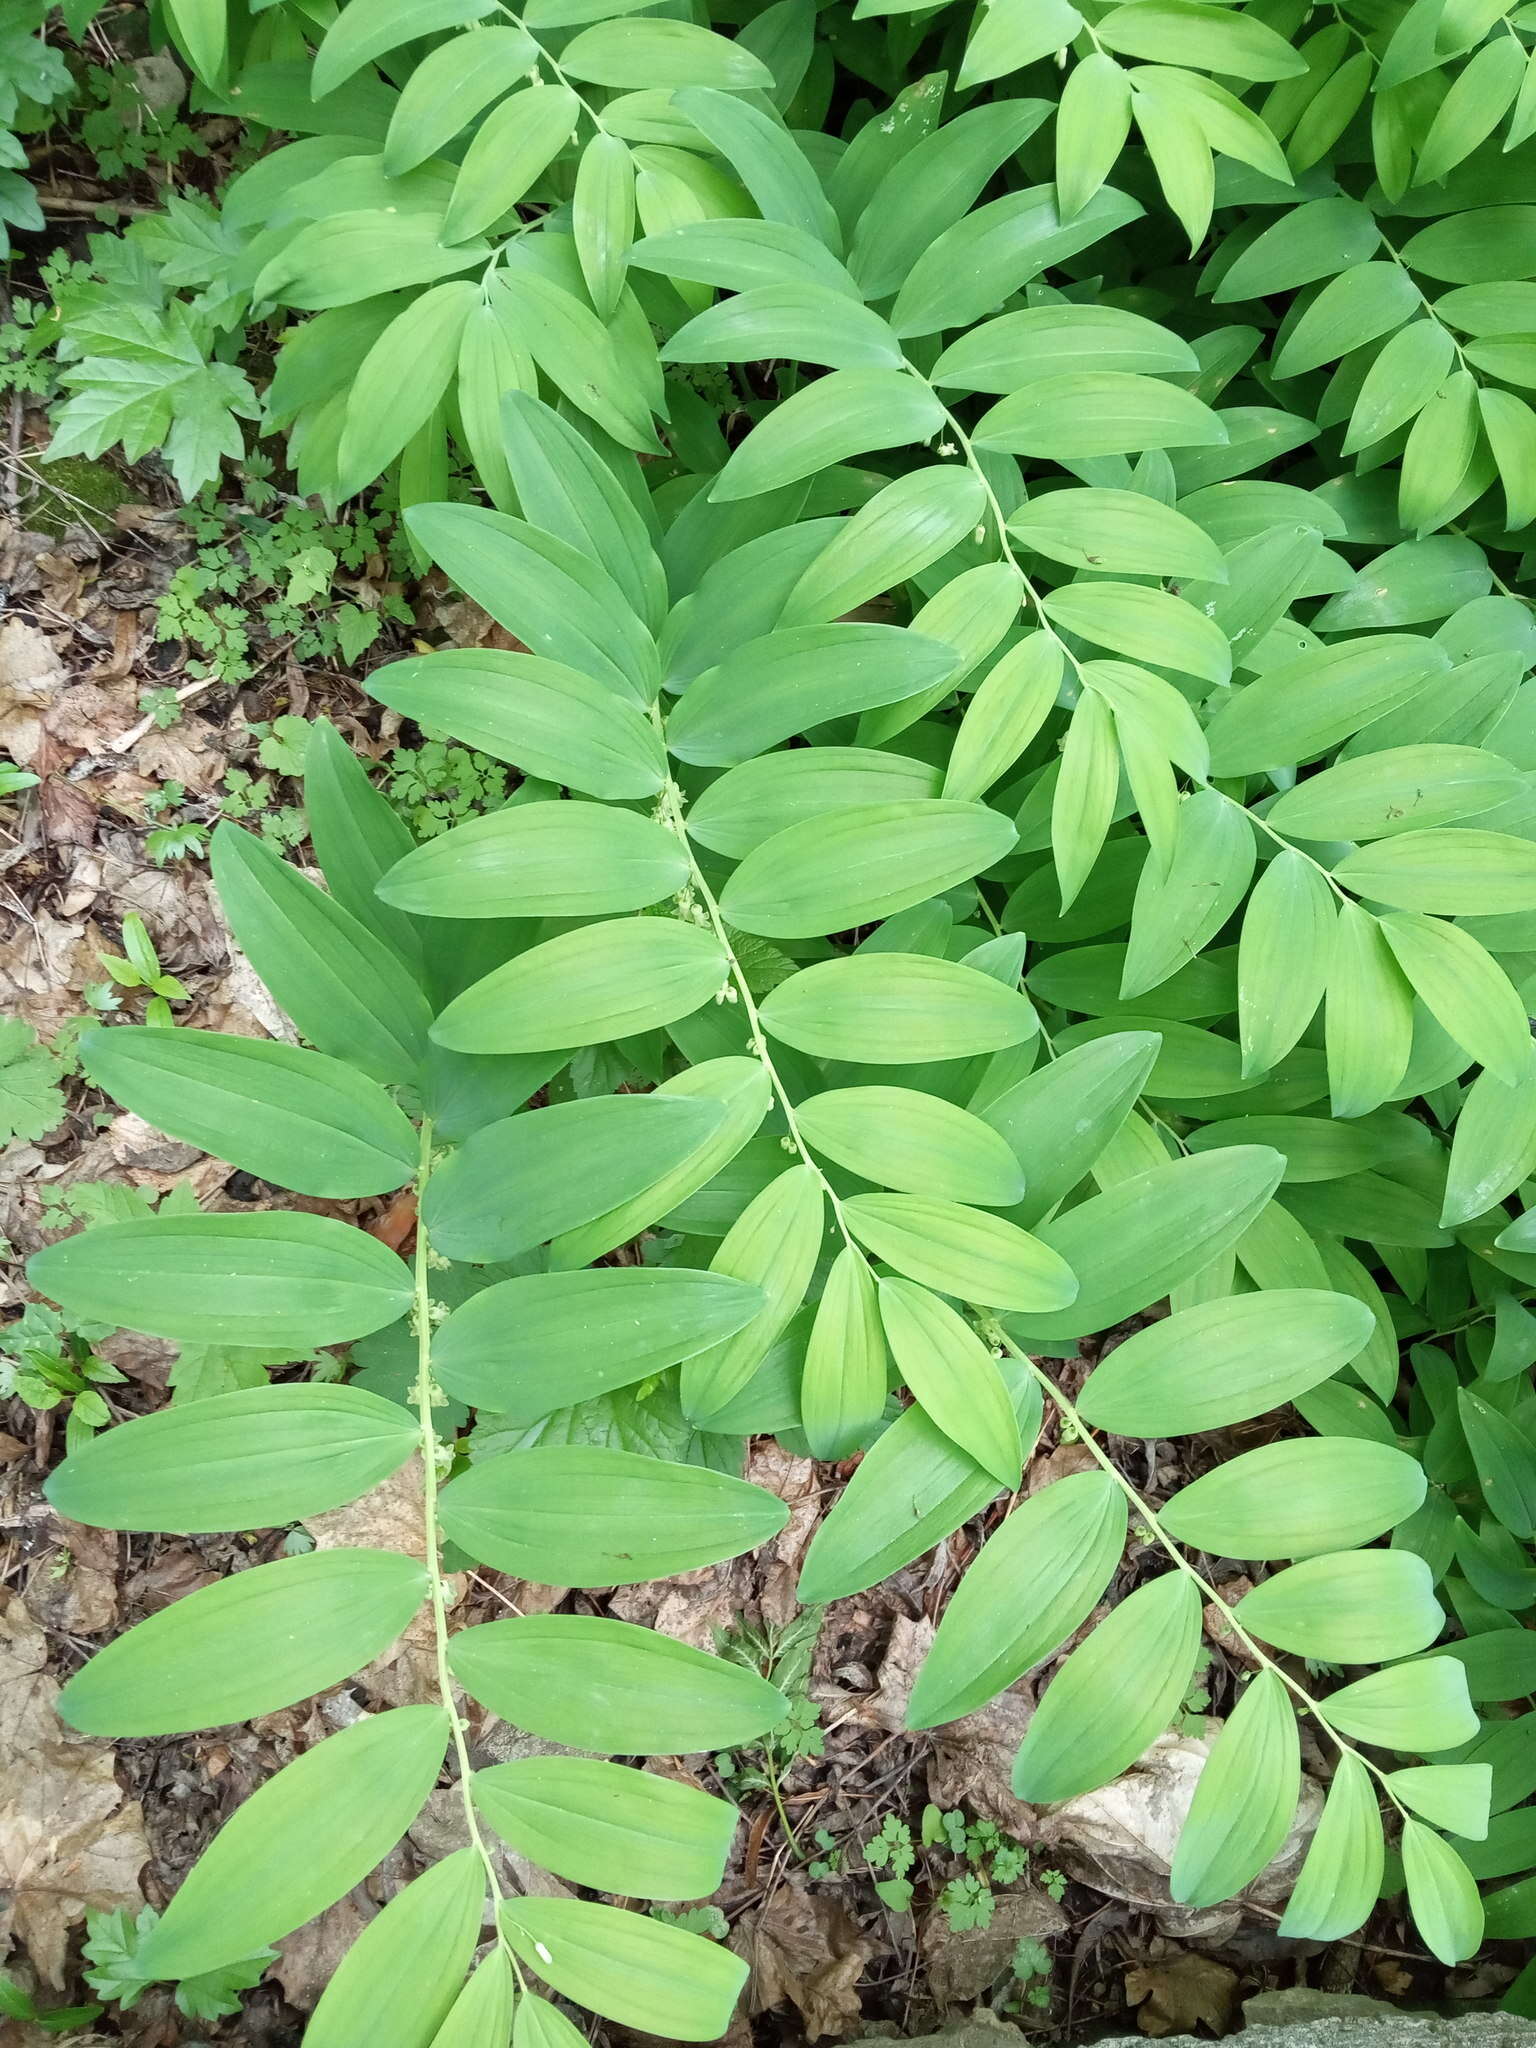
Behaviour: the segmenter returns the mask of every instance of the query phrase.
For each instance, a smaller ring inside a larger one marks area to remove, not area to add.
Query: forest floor
[[[188,519],[156,476],[40,466],[45,423],[13,403],[10,454],[0,460],[0,751],[40,780],[0,804],[0,1007],[62,1053],[56,1121],[0,1153],[0,1234],[11,1247],[0,1299],[10,1341],[29,1298],[21,1262],[83,1218],[155,1204],[180,1187],[211,1209],[249,1209],[289,1198],[107,1106],[67,1065],[71,1035],[97,1012],[140,1018],[151,992],[115,982],[104,960],[125,954],[125,919],[142,918],[180,1023],[256,1035],[288,1031],[222,924],[201,849],[221,814],[267,831],[304,861],[293,724],[322,712],[385,771],[396,800],[453,814],[466,765],[438,759],[363,698],[343,643],[382,619],[365,663],[417,644],[477,644],[500,630],[436,582],[408,582],[364,537],[346,561],[319,518],[246,481],[222,514]],[[1231,1665],[1218,1631],[1182,1724],[1118,1785],[1045,1814],[1012,1798],[1008,1766],[1034,1699],[1027,1680],[971,1719],[925,1735],[902,1732],[903,1704],[945,1598],[986,1530],[975,1523],[876,1590],[805,1617],[792,1598],[797,1565],[843,1474],[788,1455],[769,1438],[751,1447],[749,1474],[791,1504],[787,1531],[757,1557],[602,1598],[473,1573],[461,1585],[462,1618],[581,1602],[712,1648],[723,1630],[770,1662],[797,1702],[793,1726],[766,1751],[696,1761],[702,1781],[739,1799],[747,1819],[725,1887],[693,1923],[723,1934],[753,1962],[752,1992],[729,2041],[839,2040],[868,2031],[918,2033],[981,2004],[1041,2041],[1086,2040],[1112,2022],[1156,2035],[1230,2032],[1252,1993],[1295,1983],[1430,2004],[1495,1996],[1514,1972],[1498,1959],[1446,1975],[1387,1906],[1359,1939],[1329,1947],[1280,1941],[1274,1929],[1300,1838],[1241,1901],[1194,1915],[1167,1905],[1167,1863],[1207,1721],[1231,1696]],[[0,1959],[43,2007],[87,2000],[84,1909],[158,1907],[231,1809],[281,1763],[363,1711],[420,1697],[422,1657],[409,1637],[382,1663],[322,1699],[213,1734],[113,1744],[74,1736],[51,1713],[56,1688],[99,1646],[146,1613],[277,1550],[280,1536],[180,1540],[116,1536],[61,1521],[40,1490],[63,1451],[63,1405],[42,1411],[16,1398],[0,1404]],[[426,1860],[451,1846],[455,1805],[442,1794],[370,1882],[297,1934],[233,2017],[184,2015],[163,1986],[85,2020],[69,2040],[285,2048],[360,1925]],[[122,1332],[94,1344],[124,1378],[101,1389],[117,1417],[165,1403],[171,1374],[218,1369]],[[310,1528],[317,1542],[414,1539],[410,1475]],[[1159,1499],[1232,1446],[1196,1438],[1178,1446],[1128,1446],[1147,1491]],[[403,1247],[414,1219],[399,1199],[301,1206],[345,1215]],[[1047,1434],[1025,1475],[1026,1492],[1086,1460]],[[503,1759],[524,1739],[497,1723],[473,1728],[476,1756]],[[0,2048],[60,2037],[0,2018]],[[232,681],[198,674],[211,644]]]

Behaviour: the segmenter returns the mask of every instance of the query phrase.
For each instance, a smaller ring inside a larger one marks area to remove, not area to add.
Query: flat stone
[[[1397,2007],[1350,1995],[1332,1995],[1302,1990],[1263,1994],[1244,2002],[1245,2030],[1237,2039],[1254,2041],[1256,2048],[1536,2048],[1536,2022],[1499,2014],[1473,2013],[1455,2017],[1408,2013]],[[1019,2030],[994,2017],[980,2015],[910,2041],[906,2048],[1004,2048],[1027,2039]],[[1146,2035],[1135,2033],[1100,2039],[1094,2048],[1146,2048]],[[1168,2038],[1164,2048],[1196,2048],[1196,2037],[1185,2035]]]

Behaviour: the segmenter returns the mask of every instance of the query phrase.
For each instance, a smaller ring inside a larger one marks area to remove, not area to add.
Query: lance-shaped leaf
[[[377,884],[383,900],[415,914],[443,918],[537,917],[587,918],[638,909],[677,893],[689,875],[687,854],[677,836],[660,825],[617,806],[573,801],[524,803],[469,820],[427,841],[394,865]]]
[[[1201,1598],[1192,1578],[1175,1570],[1146,1583],[1123,1600],[1068,1657],[1042,1696],[1013,1766],[1014,1795],[1034,1803],[1055,1802],[1098,1788],[1127,1768],[1168,1725],[1188,1687],[1200,1639]]]
[[[436,1249],[450,1257],[477,1263],[509,1259],[560,1233],[590,1223],[676,1168],[717,1131],[725,1113],[717,1101],[656,1094],[601,1096],[555,1104],[482,1126],[431,1176],[423,1195],[422,1216]]]
[[[1197,1784],[1189,1812],[1181,1830],[1170,1875],[1170,1891],[1176,1900],[1197,1909],[1234,1896],[1269,1863],[1286,1839],[1300,1795],[1300,1745],[1295,1716],[1286,1687],[1276,1672],[1264,1669],[1251,1680],[1218,1737]]]
[[[1293,1558],[1365,1544],[1407,1518],[1424,1502],[1427,1483],[1423,1469],[1413,1458],[1391,1447],[1358,1439],[1327,1437],[1288,1440],[1267,1445],[1220,1464],[1180,1490],[1158,1511],[1162,1525],[1179,1540],[1216,1555],[1248,1559]],[[1267,1293],[1252,1298],[1269,1303],[1275,1296]]]
[[[518,1425],[647,1378],[741,1330],[764,1304],[760,1288],[727,1275],[684,1267],[601,1267],[589,1270],[527,1274],[481,1290],[455,1310],[435,1333],[432,1350],[433,1374],[450,1394]]]
[[[954,1201],[1005,1207],[1020,1200],[1025,1191],[1025,1177],[1011,1146],[990,1124],[940,1097],[907,1087],[867,1086],[826,1091],[796,1105],[796,1121],[810,1146],[866,1180],[901,1192],[931,1195]]]
[[[824,1209],[822,1181],[814,1169],[803,1164],[778,1173],[744,1209],[725,1237],[711,1268],[760,1288],[764,1305],[740,1332],[685,1360],[678,1388],[684,1412],[706,1426],[742,1391],[799,1306],[812,1277],[823,1239]]]
[[[1329,1695],[1326,1710],[1328,1721],[1345,1733],[1371,1745],[1420,1754],[1440,1752],[1472,1740],[1477,1732],[1477,1715],[1471,1704],[1464,1667],[1451,1657],[1418,1659],[1372,1673]]]
[[[1315,1289],[1285,1288],[1202,1303],[1140,1330],[1115,1347],[1084,1383],[1078,1405],[1088,1420],[1118,1435],[1153,1437],[1193,1434],[1248,1419],[1296,1397],[1339,1371],[1368,1341],[1375,1325],[1370,1309],[1350,1296]]]
[[[270,1210],[256,1214],[166,1214],[97,1226],[34,1253],[27,1270],[33,1286],[80,1321],[131,1327],[184,1342],[273,1347],[293,1344],[298,1354],[323,1344],[352,1341],[399,1319],[411,1302],[411,1278],[405,1263],[374,1237],[332,1218]]]
[[[413,1175],[419,1150],[411,1125],[379,1085],[338,1059],[291,1045],[188,1029],[123,1026],[82,1033],[80,1061],[92,1080],[153,1126],[279,1185],[312,1195],[340,1198],[388,1192]]]
[[[590,925],[549,939],[493,970],[450,1003],[432,1026],[435,1041],[458,1051],[483,1054],[532,1052],[599,1043],[636,1034],[684,1017],[712,998],[725,983],[728,961],[713,933],[675,918],[639,916]]]
[[[1485,1214],[1521,1184],[1536,1167],[1536,1050],[1528,1052],[1519,1079],[1511,1085],[1489,1071],[1479,1075],[1466,1094],[1453,1132],[1441,1222],[1450,1229]]]
[[[944,408],[922,381],[891,368],[837,369],[803,387],[760,421],[736,448],[710,490],[712,499],[725,502],[752,497],[877,450],[908,446],[928,440],[944,426]]]
[[[252,1954],[310,1920],[360,1882],[397,1843],[420,1809],[441,1767],[449,1736],[449,1717],[440,1706],[415,1705],[365,1717],[304,1752],[241,1803],[187,1875],[160,1921],[136,1953],[145,1977],[179,1979],[201,1975]]]
[[[1344,1663],[1378,1661],[1410,1655],[1434,1642],[1445,1620],[1434,1594],[1432,1574],[1423,1560],[1409,1551],[1376,1549],[1328,1554],[1303,1561],[1263,1582],[1240,1600],[1235,1611],[1242,1626],[1268,1643],[1302,1656]]]
[[[973,1101],[977,1114],[1006,1139],[1024,1169],[1026,1190],[1015,1219],[1033,1228],[1082,1177],[1122,1124],[1154,1064],[1161,1040],[1153,1033],[1119,1032],[1072,1048],[991,1099]]]
[[[684,2041],[712,2041],[724,2033],[749,1970],[747,1963],[725,1947],[643,1915],[585,1901],[520,1896],[502,1904],[502,1924],[517,1954],[557,1992],[617,2023]]]
[[[59,1512],[77,1523],[119,1530],[194,1533],[286,1525],[357,1499],[398,1469],[417,1447],[415,1420],[401,1405],[355,1386],[315,1383],[246,1388],[170,1406],[84,1439],[51,1475],[44,1490]]]
[[[452,1638],[449,1656],[454,1675],[471,1694],[507,1720],[554,1741],[608,1755],[668,1755],[729,1748],[748,1742],[785,1717],[789,1702],[756,1673],[651,1630],[605,1618],[551,1615],[516,1617],[463,1630]]]
[[[316,888],[257,836],[225,823],[214,833],[211,858],[219,899],[241,948],[280,1006],[313,1044],[384,1082],[411,1081],[424,1051],[431,1013],[427,998],[395,953],[335,901]]]
[[[1381,1818],[1376,1792],[1364,1765],[1349,1749],[1340,1751],[1324,1810],[1280,1926],[1285,1937],[1335,1940],[1356,1930],[1375,1908],[1379,1897],[1385,1857]]]
[[[867,1261],[856,1248],[845,1246],[832,1264],[806,1345],[800,1384],[800,1421],[814,1457],[831,1460],[848,1456],[879,1423],[886,1405],[888,1362],[876,1284]]]
[[[467,1846],[446,1856],[394,1896],[351,1946],[324,1991],[304,2034],[311,2048],[349,2048],[359,2040],[387,2037],[407,2048],[437,2048],[440,2027],[453,2010],[480,1935],[487,1907],[486,1869],[477,1849]]]
[[[913,954],[868,952],[816,963],[776,987],[760,1007],[763,1024],[771,1035],[822,1060],[842,1059],[892,1065],[940,1060],[999,1050],[1031,1038],[1039,1026],[1026,997],[970,966]]]
[[[981,804],[934,800],[855,806],[791,826],[754,848],[727,882],[720,899],[723,916],[739,930],[776,938],[812,938],[874,922],[925,901],[993,866],[1013,848],[1017,835],[1010,820]]]
[[[465,743],[538,777],[609,800],[652,796],[665,781],[665,754],[653,727],[634,704],[577,669],[527,654],[475,648],[446,651],[399,661],[371,672],[366,687],[378,701],[405,716],[448,730]]]
[[[982,1306],[1043,1313],[1066,1307],[1077,1294],[1078,1282],[1069,1265],[1043,1242],[1004,1219],[963,1205],[915,1195],[856,1195],[842,1205],[852,1233],[910,1280]]]
[[[729,769],[710,784],[690,806],[686,821],[689,837],[715,851],[738,860],[787,827],[856,805],[891,803],[940,795],[941,771],[904,755],[867,748],[806,746],[764,754]]]
[[[937,1429],[919,1408],[906,1410],[871,1446],[813,1539],[800,1577],[799,1595],[806,1604],[817,1604],[865,1590],[931,1548],[997,1497],[998,1481]],[[1033,1444],[1040,1427],[1042,1395],[1032,1374],[1018,1361],[1006,1357],[998,1362],[1012,1401],[1023,1443]]]
[[[1255,885],[1243,921],[1239,944],[1239,1027],[1245,1077],[1264,1074],[1294,1048],[1325,996],[1333,961],[1336,919],[1335,898],[1323,873],[1304,854],[1286,847],[1270,862]]]
[[[684,1782],[604,1761],[566,1756],[529,1756],[475,1772],[470,1784],[475,1805],[502,1838],[541,1866],[576,1883],[629,1896],[668,1900],[705,1897],[717,1888],[740,1815],[733,1806]]]
[[[955,1311],[927,1289],[898,1278],[881,1280],[877,1285],[882,1323],[895,1365],[930,1420],[1005,1486],[1018,1485],[1023,1448],[1007,1388],[987,1347]]]
[[[1155,860],[1147,861],[1138,883],[1120,994],[1127,1001],[1165,982],[1213,939],[1247,892],[1256,858],[1253,829],[1246,815],[1213,789],[1192,793],[1176,810],[1171,857],[1165,874]]]
[[[142,1621],[93,1656],[60,1694],[60,1712],[81,1732],[126,1736],[177,1733],[254,1718],[294,1703],[339,1682],[390,1646],[427,1594],[426,1570],[418,1560],[393,1552],[361,1548],[306,1552],[240,1572],[186,1596]]]
[[[1484,1934],[1484,1908],[1473,1877],[1448,1843],[1419,1821],[1409,1818],[1403,1823],[1402,1854],[1410,1908],[1415,1925],[1431,1952],[1449,1967],[1476,1953]]]
[[[1047,1485],[1015,1509],[977,1555],[951,1598],[911,1696],[906,1719],[911,1728],[935,1727],[978,1710],[1059,1647],[1090,1613],[1112,1577],[1123,1551],[1127,1525],[1125,1495],[1106,1474],[1080,1473]]]

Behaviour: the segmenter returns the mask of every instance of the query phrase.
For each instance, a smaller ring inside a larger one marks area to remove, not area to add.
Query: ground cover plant
[[[449,1770],[468,1840],[395,1897],[339,1966],[306,2040],[548,2044],[582,2037],[553,2000],[676,2041],[726,2030],[746,1965],[705,1929],[589,1898],[504,1895],[495,1840],[604,1898],[685,1906],[716,1889],[739,1814],[731,1800],[637,1767],[648,1756],[739,1756],[770,1793],[815,1729],[757,1663],[608,1618],[559,1611],[454,1628],[448,1573],[465,1561],[559,1588],[630,1586],[743,1554],[780,1532],[785,1504],[737,1475],[755,1434],[852,1470],[799,1574],[806,1608],[864,1591],[1012,1496],[944,1611],[907,1725],[943,1727],[1059,1656],[1013,1765],[1017,1798],[1048,1807],[1127,1771],[1202,1683],[1206,1618],[1242,1662],[1171,1866],[1172,1900],[1199,1909],[1241,1893],[1291,1836],[1314,1748],[1328,1791],[1279,1931],[1309,1943],[1348,1937],[1396,1893],[1442,1963],[1534,1933],[1536,1497],[1536,1050],[1536,623],[1520,590],[1536,477],[1536,13],[1483,0],[868,7],[617,8],[600,0],[353,0],[339,11],[170,0],[165,26],[206,110],[245,122],[249,161],[213,200],[182,191],[56,276],[54,453],[162,459],[190,496],[258,434],[292,486],[315,580],[274,607],[330,593],[342,506],[365,492],[399,517],[398,553],[482,606],[510,644],[421,650],[369,669],[362,687],[421,740],[478,762],[471,814],[386,792],[324,719],[296,753],[318,881],[228,807],[208,850],[224,916],[300,1043],[188,1029],[140,960],[163,1016],[108,1014],[78,1040],[81,1071],[111,1101],[310,1205],[236,1216],[174,1202],[67,1234],[31,1259],[31,1284],[64,1320],[24,1369],[81,1417],[49,1496],[77,1524],[176,1533],[298,1526],[420,1460],[423,1530],[411,1549],[302,1548],[187,1595],[95,1654],[60,1699],[72,1728],[134,1738],[248,1720],[341,1683],[413,1624],[430,1632],[436,1694],[330,1734],[242,1803],[130,1955],[135,1983],[237,1971],[365,1877]],[[240,1384],[116,1423],[75,1332],[123,1327],[243,1359]],[[463,1697],[581,1753],[473,1767]],[[1218,1450],[1192,1484],[1153,1499],[1144,1445],[1208,1435]],[[357,1204],[407,1189],[417,1224],[406,1256],[356,1225]],[[1089,1462],[1018,1497],[1043,1427]],[[202,568],[231,591],[259,572],[260,536]],[[357,1379],[284,1369],[351,1344]],[[869,1866],[905,1883],[912,1843],[895,1832]],[[648,1438],[639,1416],[660,1389],[678,1427]],[[1223,1558],[1250,1568],[1235,1603],[1213,1583]],[[992,1897],[979,1858],[951,1910]],[[405,1369],[362,1362],[389,1336]]]

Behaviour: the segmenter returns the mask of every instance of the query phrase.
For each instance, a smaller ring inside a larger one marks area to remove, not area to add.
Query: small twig
[[[39,201],[44,214],[85,215],[96,215],[105,210],[124,216],[145,217],[158,213],[161,209],[152,205],[115,200],[78,198],[65,195],[53,194]]]
[[[126,733],[110,743],[108,751],[123,754],[131,750],[155,727],[157,720],[154,714],[148,714]],[[220,679],[216,676],[208,676],[180,686],[175,693],[178,706],[209,688]]]

